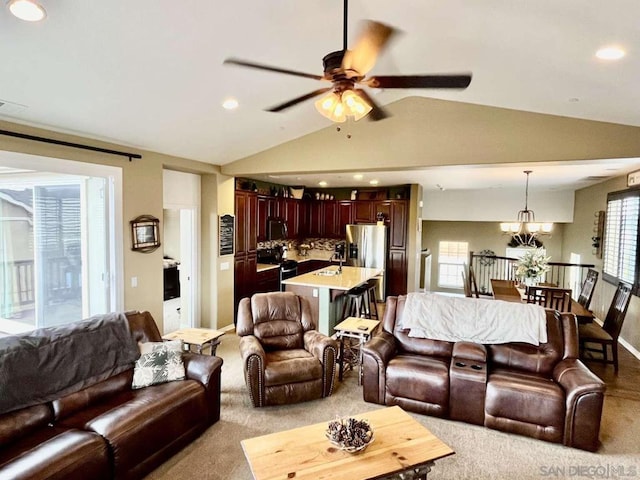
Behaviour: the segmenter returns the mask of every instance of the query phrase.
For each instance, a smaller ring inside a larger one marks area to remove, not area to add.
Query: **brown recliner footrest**
[[[456,342],[453,347],[453,352],[450,367],[450,408],[449,417],[453,419],[480,425],[484,425],[484,406],[487,378],[486,349],[483,345],[470,342]]]

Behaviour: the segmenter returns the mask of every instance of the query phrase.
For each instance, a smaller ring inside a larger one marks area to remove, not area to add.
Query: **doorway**
[[[199,294],[200,222],[200,177],[196,175],[164,170],[163,242],[164,292],[163,333],[167,333],[180,329],[200,326]]]

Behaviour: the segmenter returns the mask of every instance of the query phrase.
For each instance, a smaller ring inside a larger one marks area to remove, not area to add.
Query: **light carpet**
[[[519,479],[570,478],[577,479],[640,478],[640,402],[624,398],[606,396],[600,437],[602,445],[596,454],[463,423],[415,414],[411,415],[456,451],[456,455],[437,461],[428,479]],[[337,416],[345,416],[382,408],[384,406],[363,402],[361,388],[357,384],[356,372],[345,372],[345,382],[337,382],[332,397],[314,401],[280,407],[252,408],[244,381],[238,346],[238,337],[234,334],[226,334],[217,352],[224,360],[222,372],[221,419],[193,442],[149,475],[147,479],[177,480],[182,479],[249,480],[253,478],[239,442],[244,439],[310,424],[332,420]]]

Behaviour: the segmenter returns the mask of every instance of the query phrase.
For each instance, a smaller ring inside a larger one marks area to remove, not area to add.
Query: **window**
[[[77,321],[95,314],[118,310],[121,302],[120,290],[115,287],[117,261],[115,252],[114,185],[113,167],[91,166],[83,170],[83,166],[61,160],[38,157],[38,168],[49,162],[49,166],[76,170],[80,174],[12,168],[11,161],[20,161],[27,166],[31,156],[11,154],[15,159],[0,159],[11,166],[0,166],[0,332],[15,333]]]
[[[441,241],[439,244],[438,267],[438,286],[446,288],[457,288],[461,289],[464,287],[463,283],[462,272],[467,261],[468,257],[468,242],[459,242]]]
[[[608,194],[605,227],[603,258],[603,280],[617,285],[621,281],[632,284],[634,293],[638,294],[638,244],[640,201],[640,191],[632,191],[616,192]]]

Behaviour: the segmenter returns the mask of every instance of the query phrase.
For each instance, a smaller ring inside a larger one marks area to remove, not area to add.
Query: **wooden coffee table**
[[[217,347],[220,343],[220,337],[224,335],[225,332],[213,329],[199,328],[184,328],[165,335],[162,338],[166,340],[182,340],[183,343],[186,350],[190,350],[191,344],[196,346],[197,353],[202,354],[202,348],[209,344],[211,348],[211,356],[216,354]]]
[[[374,440],[362,453],[352,454],[340,450],[331,444],[324,435],[329,421],[312,425],[244,440],[241,443],[255,480],[269,480],[294,478],[298,480],[342,479],[347,480],[387,479],[400,478],[398,474],[402,473],[404,478],[424,479],[436,460],[454,454],[453,450],[398,406],[394,406],[353,416],[369,421],[374,433]]]

